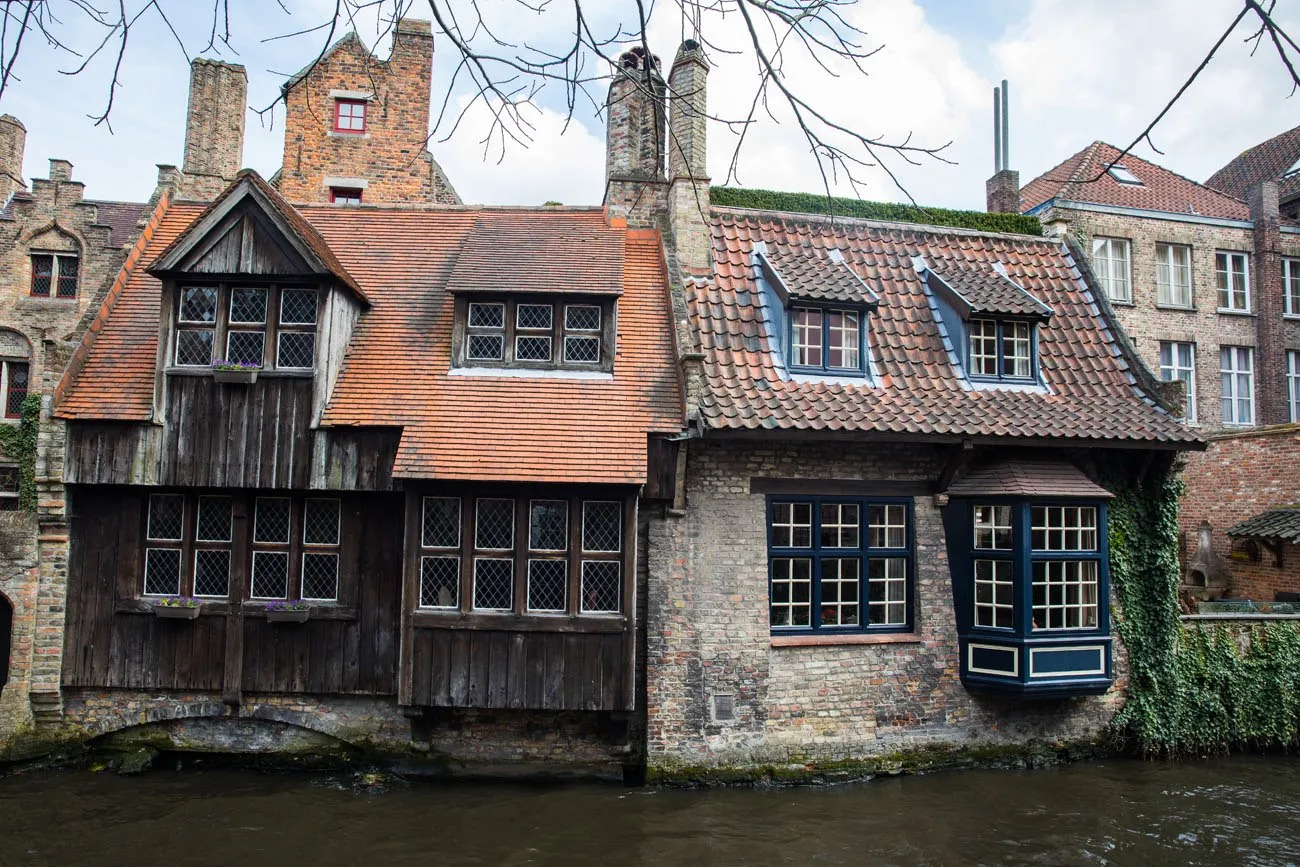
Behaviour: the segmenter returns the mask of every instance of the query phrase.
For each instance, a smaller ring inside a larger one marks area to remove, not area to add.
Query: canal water
[[[274,776],[230,771],[156,770],[136,779],[80,772],[46,773],[0,779],[0,865],[239,865],[392,867],[396,865],[969,865],[1279,865],[1300,863],[1300,757],[1235,757],[1174,764],[1115,761],[1028,772],[972,771],[887,779],[829,788],[684,791],[595,786],[535,787],[424,783],[359,793],[346,776]]]

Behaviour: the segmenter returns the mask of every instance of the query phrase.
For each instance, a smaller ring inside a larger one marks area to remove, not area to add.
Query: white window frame
[[[469,302],[466,317],[466,339],[465,351],[466,359],[472,361],[501,361],[505,359],[505,344],[507,305],[503,302]],[[500,341],[500,350],[497,356],[476,355],[472,354],[473,336],[498,336]],[[495,307],[501,309],[500,325],[491,327],[473,324],[475,308]]]
[[[1289,421],[1295,423],[1300,420],[1300,352],[1293,350],[1288,350],[1286,354],[1287,360],[1287,366],[1286,375],[1289,413]]]
[[[1253,355],[1253,347],[1243,346],[1220,346],[1221,402],[1223,413],[1222,423],[1226,426],[1249,426],[1254,424],[1255,417]],[[1243,402],[1248,412],[1248,416],[1244,418],[1241,409]],[[1241,394],[1243,387],[1246,392],[1245,398]]]
[[[1284,309],[1284,315],[1300,317],[1300,259],[1291,259],[1283,258],[1282,263],[1282,274]]]
[[[1191,267],[1191,246],[1166,242],[1157,242],[1156,247],[1156,267],[1157,305],[1162,306],[1190,309],[1194,307],[1192,290]],[[1185,257],[1180,265],[1176,260],[1178,251]],[[1181,272],[1186,279],[1181,283],[1175,278]],[[1175,294],[1181,290],[1181,295]]]
[[[1221,251],[1215,252],[1216,295],[1219,311],[1234,313],[1249,313],[1251,309],[1250,267],[1248,254],[1240,251]],[[1232,278],[1238,273],[1232,266],[1239,263],[1243,290],[1241,294],[1244,300],[1244,306],[1236,306],[1236,297],[1238,293],[1232,283]],[[1227,305],[1222,304],[1224,291],[1227,293]],[[1225,285],[1220,287],[1221,277]]]
[[[1196,381],[1196,344],[1176,341],[1161,341],[1159,345],[1160,357],[1160,373],[1162,381],[1183,381],[1186,389],[1184,421],[1193,425],[1197,420]],[[1184,351],[1187,353],[1186,364],[1181,356]]]
[[[1092,256],[1094,271],[1108,299],[1115,303],[1133,304],[1131,270],[1131,243],[1129,239],[1099,236],[1092,239]]]

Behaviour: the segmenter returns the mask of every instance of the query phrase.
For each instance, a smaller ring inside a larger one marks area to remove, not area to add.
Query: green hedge
[[[987,231],[1042,235],[1042,227],[1037,218],[1018,214],[992,213],[911,206],[897,203],[867,201],[808,193],[795,193],[727,187],[712,187],[710,193],[712,205],[813,214],[828,214],[869,219],[956,227]]]

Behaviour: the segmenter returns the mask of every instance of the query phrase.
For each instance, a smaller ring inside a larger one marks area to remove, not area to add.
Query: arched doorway
[[[10,652],[12,635],[13,607],[4,595],[0,593],[0,689],[3,689],[7,682],[10,663]]]

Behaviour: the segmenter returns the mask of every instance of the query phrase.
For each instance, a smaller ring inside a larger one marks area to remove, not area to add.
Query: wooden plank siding
[[[139,597],[142,587],[143,531],[149,491],[138,487],[69,486],[71,536],[64,678],[67,686],[220,691],[229,698],[244,692],[392,695],[396,693],[397,641],[401,584],[402,500],[399,495],[363,494],[342,497],[339,606],[314,608],[312,619],[302,624],[268,623],[259,607],[240,606],[249,566],[232,557],[232,602],[205,603],[203,614],[194,621],[160,620]],[[234,539],[247,532],[248,516],[239,511],[235,516]]]

